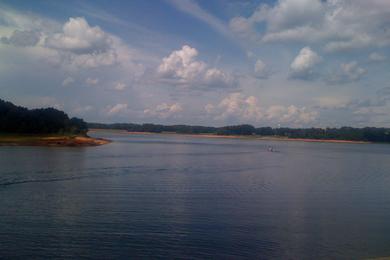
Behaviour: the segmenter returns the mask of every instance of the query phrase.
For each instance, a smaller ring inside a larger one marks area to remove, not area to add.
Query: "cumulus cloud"
[[[264,79],[268,78],[270,73],[268,67],[267,69],[267,65],[260,59],[258,59],[255,64],[254,67],[254,73],[255,77]]]
[[[376,91],[376,95],[371,97],[367,97],[354,100],[349,107],[352,112],[352,118],[356,121],[362,126],[375,126],[386,127],[389,122],[389,114],[388,112],[390,108],[390,87],[386,87]]]
[[[98,84],[99,80],[98,78],[88,78],[85,80],[86,84],[90,85],[94,85]]]
[[[94,68],[102,66],[108,66],[113,65],[117,63],[117,57],[114,51],[107,51],[109,52],[95,53],[88,54],[74,55],[70,56],[69,63],[70,67],[75,68]]]
[[[174,80],[173,82],[177,84],[187,85],[192,86],[196,85],[212,87],[231,87],[235,85],[235,79],[231,74],[216,68],[210,68],[205,62],[197,60],[198,52],[196,49],[185,44],[180,50],[174,50],[168,57],[164,57],[157,69],[158,74],[161,78]]]
[[[47,46],[58,49],[72,51],[82,53],[88,53],[105,50],[110,44],[110,37],[102,30],[97,26],[91,27],[85,19],[86,18],[79,17],[75,18],[71,18],[64,25],[61,33],[57,33],[47,38],[46,41]]]
[[[219,69],[213,68],[207,69],[204,75],[204,82],[207,86],[216,87],[227,87],[232,86],[235,84],[235,80],[233,76]]]
[[[134,56],[135,51],[131,49],[125,44],[117,37],[109,35],[109,44],[106,48],[102,49],[90,49],[89,51],[85,50],[84,52],[77,52],[66,50],[60,50],[64,58],[64,65],[71,69],[89,69],[93,68],[106,67],[119,66],[123,68],[128,70],[128,75],[132,75],[136,77],[142,76],[145,70],[143,65],[135,61],[136,60]]]
[[[306,25],[318,26],[321,22],[322,12],[323,14],[321,2],[316,0],[280,0],[273,6],[262,4],[248,17],[234,17],[230,22],[230,27],[234,32],[238,33],[242,36],[250,36],[253,40],[253,35],[256,34],[256,25],[263,23],[266,25],[266,30],[263,35],[259,35],[255,39],[259,38],[264,42],[284,40],[290,40],[297,39],[310,31],[310,28]]]
[[[196,56],[198,56],[198,51],[194,48],[187,45],[183,45],[182,49],[173,51],[168,57],[163,58],[162,62],[158,68],[158,72],[161,76],[166,77],[172,77],[188,81],[193,79],[203,73],[207,65],[204,62],[195,60]]]
[[[206,104],[204,108],[206,112],[211,114],[211,112],[212,114],[215,108],[215,106],[211,104]]]
[[[377,116],[388,116],[388,107],[380,106],[376,106],[378,107],[361,107],[356,109],[353,113],[356,115],[361,115],[370,117]]]
[[[144,110],[144,114],[147,116],[157,117],[159,118],[166,119],[164,118],[174,117],[178,115],[179,113],[183,111],[183,110],[182,106],[178,103],[174,103],[170,104],[166,103],[162,103],[153,108],[149,108]]]
[[[299,108],[293,105],[287,106],[274,105],[269,107],[266,113],[266,117],[270,120],[275,122],[284,123],[284,124],[289,123],[297,125],[303,124],[307,124],[314,121],[318,116],[318,112],[314,111],[310,111],[305,107]]]
[[[8,37],[4,37],[6,36],[1,37],[1,42],[5,44],[7,44],[24,47],[31,46],[35,46],[39,41],[41,37],[41,34],[37,31],[24,31],[16,30]]]
[[[131,72],[131,76],[138,77],[144,73],[144,67],[136,61],[134,57],[137,51],[124,44],[121,39],[104,31],[99,26],[91,26],[84,17],[70,17],[68,21],[61,27],[56,24],[56,26],[42,18],[32,17],[28,15],[21,17],[17,15],[11,15],[7,13],[0,12],[0,14],[4,14],[10,27],[22,28],[25,27],[23,30],[19,29],[13,31],[10,35],[1,37],[0,42],[19,47],[29,47],[20,50],[27,54],[34,56],[44,57],[48,56],[50,62],[67,70],[73,70],[86,69],[119,65]],[[29,20],[33,25],[28,25]]]
[[[376,52],[374,52],[369,55],[369,59],[372,61],[384,61],[388,58],[384,55]]]
[[[230,22],[230,29],[242,36],[246,36],[248,39],[253,38],[253,32],[257,32],[262,42],[287,42],[322,43],[325,49],[331,52],[373,47],[380,47],[390,45],[390,31],[386,29],[389,22],[390,5],[388,1],[378,0],[369,1],[361,0],[334,0],[330,1],[314,0],[279,0],[273,5],[261,4],[249,17],[234,17]],[[266,28],[261,31],[254,29],[257,27]]]
[[[239,118],[250,121],[259,121],[263,116],[260,106],[259,106],[257,98],[253,96],[246,97],[240,93],[233,93],[221,100],[221,102],[216,106],[217,112],[216,118],[224,120],[230,118],[237,119]],[[208,106],[210,112],[212,112],[211,107],[212,106]]]
[[[127,86],[122,82],[117,82],[114,87],[115,90],[121,91],[125,90]]]
[[[351,4],[364,5],[363,1],[332,0],[328,1],[280,0],[271,5],[262,5],[249,17],[235,17],[230,22],[230,30],[259,44],[281,42],[289,45],[272,44],[259,48],[252,46],[246,61],[251,62],[249,70],[241,75],[235,74],[220,65],[212,65],[197,49],[186,45],[164,55],[164,59],[153,54],[169,47],[159,42],[161,49],[144,52],[133,47],[85,18],[73,17],[63,23],[51,24],[25,13],[16,17],[10,17],[8,12],[0,10],[1,23],[0,27],[0,80],[6,91],[13,95],[23,92],[26,82],[30,88],[28,92],[60,94],[67,110],[97,116],[110,116],[110,120],[124,119],[141,121],[146,119],[172,118],[171,123],[180,123],[182,105],[186,105],[184,113],[193,121],[204,119],[196,112],[204,107],[209,121],[197,121],[206,124],[213,124],[214,120],[222,120],[227,123],[257,123],[264,125],[279,123],[287,125],[300,124],[310,125],[318,116],[317,109],[326,115],[333,112],[325,109],[338,109],[337,112],[350,113],[354,108],[380,106],[390,99],[381,92],[381,99],[362,100],[361,104],[350,105],[349,101],[338,98],[337,94],[348,95],[348,88],[362,83],[357,82],[379,66],[388,64],[384,61],[388,55],[386,41],[388,31],[383,22],[386,7],[378,8],[379,0],[373,0],[364,12],[355,12]],[[274,66],[288,66],[290,78],[311,79],[318,78],[330,84],[357,83],[333,89],[331,94],[328,89],[319,87],[307,92],[309,85],[322,85],[322,82],[310,82],[286,81],[285,77],[276,77],[266,82],[257,80],[269,78],[269,59],[275,59]],[[91,93],[82,88],[62,88],[57,92],[51,92],[53,84],[76,87],[75,79],[85,85],[102,85]],[[331,55],[323,51],[352,50],[369,46],[355,58],[360,63],[348,61],[355,53]],[[184,92],[192,89],[202,90],[180,97],[180,103],[162,103],[161,99],[168,100],[180,90]],[[369,90],[359,87],[353,89],[352,96],[374,94],[375,88]],[[290,48],[305,47],[287,63],[285,59],[289,54]],[[228,58],[237,58],[237,63],[232,64],[238,71],[244,67],[236,51]],[[237,86],[238,79],[243,93],[224,96]],[[327,70],[335,64],[333,73],[320,73],[319,64]],[[78,106],[88,99],[94,108]],[[172,93],[172,88],[161,88],[162,84],[178,86]],[[117,90],[124,90],[127,86],[132,95],[125,95]],[[259,98],[272,97],[265,106]],[[384,78],[378,77],[375,82],[385,86]],[[155,104],[145,109],[139,109],[140,104]],[[204,93],[207,89],[220,89],[220,92]],[[261,90],[264,96],[250,96]],[[330,12],[330,4],[340,7]],[[314,100],[312,95],[326,95]],[[300,86],[287,90],[284,86]],[[296,44],[290,45],[291,41],[304,42]],[[378,34],[377,26],[381,29],[382,35]],[[206,98],[218,102],[205,102]],[[310,106],[304,105],[305,100],[309,102]],[[351,14],[347,20],[347,9]],[[103,107],[106,102],[113,105]],[[364,114],[363,108],[357,114]],[[367,75],[368,79],[377,75]],[[220,51],[229,50],[229,46]],[[322,65],[320,55],[324,57]],[[110,93],[103,86],[110,88]],[[361,15],[358,20],[355,14]],[[149,72],[146,78],[145,71]],[[261,82],[262,89],[258,88]]]
[[[335,109],[346,108],[351,102],[348,98],[338,97],[327,96],[323,96],[323,97],[314,98],[314,100],[318,107],[325,109]]]
[[[349,40],[343,40],[333,41],[326,43],[324,49],[329,52],[335,52],[348,51],[356,49],[360,49],[364,48],[369,47],[375,44],[375,41],[367,35],[361,35],[359,36],[355,36]]]
[[[363,68],[359,67],[356,61],[353,61],[353,62],[342,64],[341,65],[341,69],[345,76],[350,80],[354,81],[360,79],[362,75],[364,75],[366,72],[367,71]]]
[[[141,49],[136,49],[118,37],[80,17],[72,17],[62,23],[58,22],[51,22],[42,16],[0,8],[0,69],[0,77],[2,84],[17,85],[19,90],[13,90],[9,86],[11,93],[16,93],[18,100],[22,100],[25,95],[22,90],[29,88],[29,92],[36,92],[38,96],[49,91],[67,105],[63,107],[70,113],[74,112],[91,116],[109,117],[115,120],[124,116],[138,116],[143,111],[135,112],[127,106],[128,101],[134,104],[137,97],[143,95],[139,92],[134,92],[131,97],[119,96],[114,93],[107,93],[107,88],[97,88],[90,94],[82,88],[82,84],[74,84],[80,82],[90,86],[99,84],[114,87],[116,82],[124,82],[135,85],[140,81],[146,66],[157,59],[153,54],[145,54]],[[95,107],[94,111],[80,105],[86,100],[92,101],[89,105]],[[63,88],[57,91],[52,90],[53,83],[73,88]],[[109,102],[113,105],[104,107],[105,102]],[[124,85],[118,85],[116,89],[122,89]]]
[[[68,77],[64,79],[62,83],[62,86],[67,86],[75,82],[75,81],[72,77]]]
[[[224,122],[228,121],[242,123],[251,123],[255,124],[262,123],[277,123],[301,125],[313,122],[318,116],[318,112],[314,111],[310,111],[305,107],[300,108],[293,105],[288,106],[276,105],[268,106],[270,107],[261,106],[258,99],[254,96],[246,96],[240,93],[232,93],[220,101],[217,105],[207,104],[205,107],[206,112],[210,115],[214,116],[214,120],[224,121]]]
[[[315,52],[308,47],[303,47],[293,61],[290,66],[290,76],[293,78],[307,79],[311,77],[314,73],[313,70],[314,66],[318,64],[321,60],[321,57]]]
[[[251,51],[246,51],[246,56],[249,58],[254,58],[255,56],[255,54]]]
[[[359,66],[357,62],[356,61],[352,61],[352,62],[340,64],[340,69],[337,71],[328,76],[326,80],[330,83],[335,84],[341,84],[348,83],[360,80],[367,72],[367,70]]]
[[[109,116],[113,116],[122,113],[126,112],[128,109],[128,104],[122,103],[120,103],[113,106],[108,107],[107,114]]]

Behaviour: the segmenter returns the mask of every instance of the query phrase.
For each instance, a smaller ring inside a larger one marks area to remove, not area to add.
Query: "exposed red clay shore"
[[[95,138],[80,136],[59,136],[47,137],[25,136],[12,136],[4,138],[0,138],[0,146],[36,146],[59,147],[80,147],[97,146],[106,144],[112,142],[108,140],[101,138]]]
[[[137,134],[148,135],[152,134],[171,135],[178,135],[195,137],[206,138],[216,138],[239,139],[255,139],[259,140],[278,141],[285,141],[308,142],[331,143],[339,143],[362,144],[367,144],[371,142],[361,141],[342,140],[326,139],[319,139],[293,138],[273,136],[272,137],[252,136],[229,135],[225,135],[203,134],[182,134],[167,132],[160,133],[142,132],[130,132],[122,130],[117,130],[125,134]],[[114,131],[116,130],[111,130]]]

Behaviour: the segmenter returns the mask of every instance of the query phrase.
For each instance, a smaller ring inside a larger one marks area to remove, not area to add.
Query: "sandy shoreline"
[[[124,130],[119,130],[109,129],[108,131],[125,134],[136,135],[150,135],[154,134],[159,135],[176,135],[193,137],[204,138],[213,138],[236,139],[252,139],[256,140],[277,141],[285,141],[306,142],[329,143],[338,143],[361,144],[367,144],[371,142],[363,141],[340,140],[328,139],[320,139],[292,138],[273,136],[252,136],[230,135],[226,135],[204,134],[184,134],[168,132],[157,133],[147,132],[131,132]],[[105,129],[91,129],[91,131],[106,131]]]
[[[42,136],[24,135],[16,136],[0,136],[0,146],[35,146],[58,147],[82,147],[97,146],[106,144],[112,142],[108,140],[101,138],[95,138],[84,136]]]

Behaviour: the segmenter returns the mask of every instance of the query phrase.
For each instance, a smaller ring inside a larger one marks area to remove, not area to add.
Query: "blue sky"
[[[390,126],[390,2],[386,0],[328,0],[230,1],[178,0],[147,1],[19,1],[0,1],[0,97],[28,107],[55,107],[66,111],[69,115],[81,117],[88,121],[103,122],[148,122],[170,124],[185,124],[220,125],[248,123],[258,126],[322,127],[331,126]]]

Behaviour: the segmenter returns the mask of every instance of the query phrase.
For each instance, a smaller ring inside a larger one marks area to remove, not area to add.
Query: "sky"
[[[203,125],[217,126],[248,123],[257,126],[318,127],[363,126],[390,127],[390,0],[280,0],[276,1],[218,0],[104,1],[43,1],[0,1],[0,98],[29,108],[54,107],[63,110],[71,116],[81,117],[87,121],[109,123],[122,122]]]

